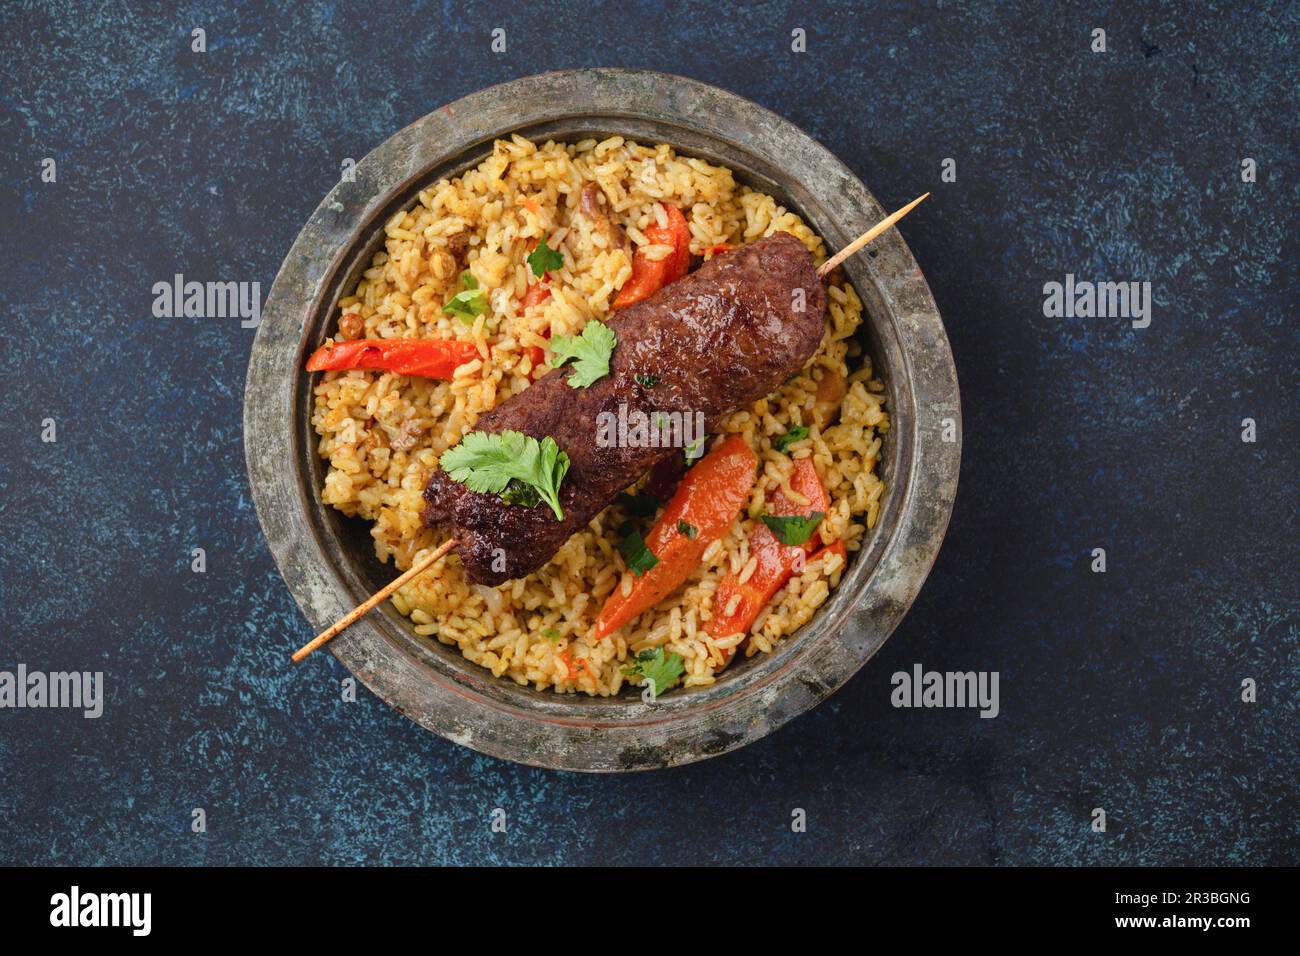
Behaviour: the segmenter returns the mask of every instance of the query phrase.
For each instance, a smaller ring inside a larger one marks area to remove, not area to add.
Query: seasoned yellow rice
[[[737,184],[728,169],[676,154],[669,145],[642,146],[622,138],[538,145],[518,136],[496,142],[491,157],[458,179],[440,181],[419,194],[419,203],[386,224],[386,242],[352,294],[339,303],[349,338],[461,338],[476,342],[480,358],[458,368],[451,383],[373,371],[327,372],[316,388],[313,421],[328,468],[322,499],[346,514],[370,521],[377,556],[403,570],[445,539],[421,524],[422,491],[442,452],[473,428],[478,416],[530,385],[533,349],[547,347],[547,334],[576,335],[589,319],[604,319],[632,268],[628,256],[575,212],[583,184],[596,181],[637,249],[649,245],[643,231],[661,218],[660,202],[680,207],[690,224],[692,253],[707,256],[719,243],[738,245],[784,230],[802,240],[818,263],[826,257],[823,243],[800,219],[767,195]],[[530,576],[493,588],[470,584],[454,554],[398,592],[392,600],[420,635],[458,647],[467,659],[521,684],[601,695],[618,694],[629,660],[644,649],[662,646],[684,658],[686,686],[711,684],[744,634],[715,639],[707,633],[716,588],[727,572],[753,573],[747,538],[776,488],[798,500],[788,483],[795,458],[813,458],[832,504],[817,532],[825,544],[842,539],[853,553],[876,520],[884,486],[875,473],[888,418],[881,384],[853,337],[863,308],[853,286],[841,281],[830,285],[825,338],[811,362],[774,394],[726,417],[720,431],[745,435],[762,466],[744,517],[706,551],[702,564],[670,598],[602,642],[589,636],[604,598],[633,579],[618,550],[616,529],[631,518],[615,503],[565,544],[549,564]],[[765,653],[809,620],[839,582],[844,563],[832,554],[789,581],[757,619],[743,651]],[[524,317],[522,302],[530,278],[525,258],[540,237],[564,253],[564,266],[550,276],[551,297]],[[464,260],[488,296],[489,310],[470,327],[441,308],[458,290],[461,267],[449,248],[467,241]],[[795,424],[809,425],[810,434],[782,454],[771,443]],[[825,428],[826,409],[839,403],[839,417]]]

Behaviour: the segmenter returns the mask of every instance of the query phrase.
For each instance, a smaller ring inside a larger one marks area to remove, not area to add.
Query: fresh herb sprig
[[[472,325],[476,319],[487,311],[488,305],[486,293],[479,287],[479,283],[470,270],[466,269],[460,275],[462,290],[455,295],[443,307],[443,313],[454,315],[467,325]]]
[[[548,246],[547,241],[548,236],[544,236],[539,242],[537,247],[525,258],[534,276],[541,278],[549,271],[557,270],[563,267],[564,261],[562,253]]]
[[[787,432],[777,438],[774,442],[774,446],[778,452],[788,454],[789,446],[807,437],[809,433],[809,429],[805,426],[801,425],[795,425],[789,428]]]
[[[531,498],[533,492],[550,507],[558,520],[563,520],[564,515],[559,502],[560,487],[570,464],[568,455],[559,449],[554,439],[548,436],[540,441],[516,431],[506,430],[499,433],[471,432],[465,435],[459,443],[443,453],[439,464],[452,480],[465,484],[470,490],[482,493],[505,495],[514,483],[514,490],[509,492],[515,503],[524,504]]]
[[[664,647],[642,650],[630,666],[623,669],[623,673],[628,676],[640,676],[651,687],[651,697],[656,698],[670,688],[680,680],[684,672],[684,659],[675,652],[665,652]]]
[[[509,504],[530,508],[536,506],[541,500],[539,491],[532,485],[525,482],[518,478],[512,478],[501,495],[502,500]]]
[[[551,367],[558,367],[573,359],[573,373],[565,380],[573,388],[586,388],[609,373],[610,356],[617,344],[616,333],[597,319],[588,322],[579,336],[557,336],[550,341],[554,356]]]
[[[825,516],[822,511],[815,511],[807,516],[778,516],[767,514],[762,515],[761,519],[782,544],[796,546],[804,544],[809,538]]]
[[[658,564],[659,560],[649,548],[639,531],[629,528],[619,543],[619,549],[629,569],[638,577],[647,572]]]

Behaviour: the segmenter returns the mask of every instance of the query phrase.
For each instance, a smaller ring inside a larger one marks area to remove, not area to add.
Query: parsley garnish
[[[622,670],[626,676],[641,676],[651,687],[651,697],[655,698],[669,689],[679,680],[684,672],[684,662],[682,657],[674,652],[665,653],[662,647],[640,651],[633,664]]]
[[[561,336],[551,339],[551,346],[554,356],[552,367],[558,367],[570,359],[574,359],[573,372],[566,381],[573,388],[588,387],[600,378],[609,374],[609,364],[610,356],[617,343],[617,335],[600,321],[592,320],[587,323],[580,336]]]
[[[679,533],[690,539],[696,539],[698,532],[696,527],[683,520],[679,520],[676,527]]]
[[[635,530],[631,530],[619,541],[619,549],[628,567],[636,576],[640,576],[656,566],[659,562],[658,558],[651,552],[641,534]]]
[[[463,289],[443,306],[443,313],[455,315],[467,325],[472,325],[477,317],[487,311],[487,298],[485,292],[479,288],[479,282],[468,269],[461,273],[460,280]]]
[[[658,376],[653,374],[639,374],[635,376],[635,380],[645,388],[649,389],[654,387],[658,384],[660,380]]]
[[[556,628],[546,628],[540,632],[542,636],[552,643],[558,642],[562,636]]]
[[[565,517],[559,503],[559,488],[570,464],[568,455],[560,450],[553,438],[548,436],[541,441],[516,431],[506,430],[499,433],[469,432],[458,444],[444,452],[440,459],[441,466],[451,479],[464,484],[472,491],[493,494],[504,494],[514,481],[535,489],[537,496],[549,505],[558,520]]]
[[[653,495],[641,493],[635,494],[624,493],[619,496],[619,500],[631,514],[637,517],[648,517],[654,514],[660,504],[660,500]]]
[[[761,519],[783,545],[804,545],[825,515],[822,511],[815,511],[807,516],[776,516],[768,514],[761,515]]]
[[[788,429],[786,433],[780,436],[775,440],[774,445],[777,451],[788,454],[788,449],[791,444],[802,440],[808,436],[809,430],[806,426],[800,425],[794,425]]]
[[[536,277],[541,278],[549,271],[559,269],[563,266],[564,262],[562,253],[549,247],[546,240],[549,237],[543,237],[539,242],[536,248],[526,258],[531,271]]]

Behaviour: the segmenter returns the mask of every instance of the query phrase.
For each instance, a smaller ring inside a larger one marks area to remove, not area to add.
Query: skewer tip
[[[291,655],[292,662],[298,663],[320,647],[327,643],[357,620],[395,592],[399,588],[407,582],[425,571],[459,543],[453,538],[443,543],[403,573],[316,637]]]
[[[884,219],[846,246],[825,262],[816,271],[818,276],[823,278],[847,258],[852,255],[893,226],[916,206],[932,193],[926,192]]]

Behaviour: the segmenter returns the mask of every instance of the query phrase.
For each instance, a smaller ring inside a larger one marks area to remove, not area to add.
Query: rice
[[[629,256],[576,211],[582,186],[596,181],[634,246],[665,256],[670,247],[651,245],[643,230],[666,223],[660,201],[681,209],[690,226],[692,254],[708,257],[722,243],[734,246],[785,230],[802,240],[818,263],[826,258],[824,244],[798,217],[767,195],[737,184],[730,170],[678,154],[668,145],[644,146],[620,138],[540,145],[517,136],[496,142],[490,158],[458,179],[439,181],[420,193],[417,204],[387,221],[385,245],[339,308],[352,338],[458,338],[476,343],[479,355],[446,382],[371,371],[327,372],[316,388],[312,422],[328,465],[322,499],[345,514],[370,522],[376,556],[402,570],[445,540],[420,522],[421,493],[440,456],[487,411],[529,386],[549,335],[577,334],[589,319],[604,319],[632,270]],[[759,476],[741,520],[706,550],[701,565],[670,598],[603,641],[590,635],[605,598],[634,582],[617,548],[620,526],[633,518],[617,502],[569,540],[545,568],[492,589],[469,583],[453,555],[394,594],[394,605],[419,635],[458,647],[467,659],[519,684],[606,696],[618,693],[628,679],[621,671],[639,651],[660,646],[683,657],[685,686],[711,684],[741,641],[746,655],[766,653],[808,621],[838,583],[844,564],[837,554],[810,563],[771,600],[746,636],[711,637],[707,631],[719,582],[729,572],[754,573],[747,540],[772,494],[802,498],[788,486],[796,458],[811,458],[832,502],[817,532],[823,544],[839,541],[855,552],[878,517],[884,486],[876,472],[883,434],[889,427],[882,385],[853,336],[861,321],[863,304],[847,281],[829,288],[825,339],[811,361],[772,395],[727,416],[720,432],[743,435],[761,460]],[[524,314],[529,278],[526,256],[542,237],[564,253],[564,265],[550,276],[551,297]],[[461,286],[457,250],[488,297],[488,312],[468,326],[441,307]],[[796,424],[809,427],[808,436],[778,453],[772,442]],[[813,411],[838,406],[839,416],[829,427],[819,427]]]

